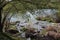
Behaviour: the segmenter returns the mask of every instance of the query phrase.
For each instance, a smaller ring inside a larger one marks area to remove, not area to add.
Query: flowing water
[[[22,26],[27,27],[25,26],[30,25],[30,27],[37,29],[39,32],[41,30],[43,26],[45,27],[51,24],[52,23],[50,23],[46,21],[37,21],[35,18],[35,17],[40,16],[44,16],[45,18],[46,15],[50,15],[50,16],[54,14],[51,14],[56,12],[54,9],[53,11],[50,9],[46,9],[44,12],[44,9],[42,10],[38,11],[40,10],[34,12],[34,14],[33,14],[28,11],[26,12],[27,13],[21,16],[18,17],[21,17],[17,19],[16,17],[16,19],[12,18],[10,19],[14,21],[15,19],[15,21],[18,20],[20,21],[20,26],[19,24],[20,27],[17,27],[18,28],[19,30],[17,31],[20,31],[20,29],[19,28],[21,28],[21,25]]]

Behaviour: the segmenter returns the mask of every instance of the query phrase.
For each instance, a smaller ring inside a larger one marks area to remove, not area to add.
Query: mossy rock
[[[25,32],[27,29],[28,28],[22,28],[21,31]]]

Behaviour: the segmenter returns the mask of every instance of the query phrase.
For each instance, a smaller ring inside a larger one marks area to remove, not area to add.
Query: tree
[[[9,13],[8,12],[9,12],[11,8],[9,10],[7,13],[5,13],[5,15],[2,20],[3,9],[7,4],[11,2],[10,0],[9,1],[5,0],[7,1],[3,0],[0,0],[0,34],[1,34],[11,40],[15,40],[13,39],[9,36],[7,34],[3,33],[4,21],[5,23],[7,16],[8,18]],[[10,16],[9,20],[11,18]],[[16,8],[14,5],[13,6]],[[12,16],[12,15],[11,14],[11,16]]]

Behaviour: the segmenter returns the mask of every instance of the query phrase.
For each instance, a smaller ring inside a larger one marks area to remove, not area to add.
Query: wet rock
[[[8,33],[13,34],[20,33],[16,30],[13,30],[11,29],[7,31]]]

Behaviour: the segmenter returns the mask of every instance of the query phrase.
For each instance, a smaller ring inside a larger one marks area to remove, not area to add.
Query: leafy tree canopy
[[[4,11],[10,10],[9,9],[10,7],[13,8],[12,11],[11,12],[16,10],[13,10],[14,8],[12,7],[16,7],[18,11],[24,11],[29,10],[33,11],[31,10],[42,9],[59,9],[60,8],[59,5],[60,7],[59,2],[52,2],[49,0],[12,0],[11,2],[4,7]]]

